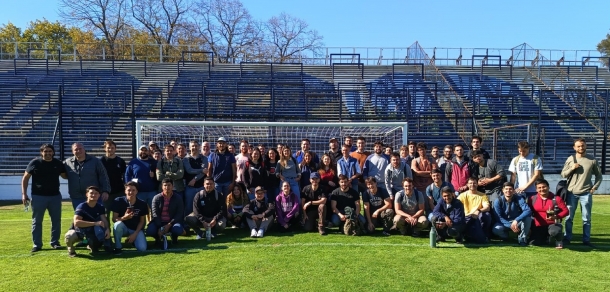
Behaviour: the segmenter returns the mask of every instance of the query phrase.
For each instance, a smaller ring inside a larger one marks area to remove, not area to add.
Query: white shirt
[[[536,165],[533,165],[533,162],[535,154],[530,153],[525,157],[520,156],[513,158],[509,166],[509,171],[516,174],[515,188],[519,188],[527,184],[533,175],[535,170],[543,170],[542,162],[540,157],[537,158]],[[536,186],[533,184],[523,191],[527,192],[536,192]]]

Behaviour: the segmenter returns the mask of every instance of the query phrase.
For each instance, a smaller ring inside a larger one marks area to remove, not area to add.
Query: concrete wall
[[[2,190],[0,193],[0,200],[21,200],[21,176],[0,176],[0,189]],[[604,175],[604,178],[599,190],[598,190],[597,194],[610,194],[610,175]],[[549,180],[551,191],[554,191],[558,182],[562,179],[559,175],[549,175],[545,174],[545,179]],[[60,188],[62,195],[64,199],[69,199],[68,192],[67,181],[60,178],[60,182],[61,184]],[[28,196],[31,189],[31,185],[28,189]]]

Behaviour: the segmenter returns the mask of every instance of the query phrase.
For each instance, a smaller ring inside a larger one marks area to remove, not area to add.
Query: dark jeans
[[[371,220],[375,228],[382,227],[383,227],[383,231],[388,232],[390,232],[390,230],[393,226],[393,220],[395,216],[395,213],[393,209],[387,209],[383,211],[375,218],[372,217],[373,214],[371,212]],[[368,219],[365,225],[368,231],[372,231],[368,229]]]
[[[545,226],[531,226],[530,240],[533,245],[547,245],[549,242],[549,240],[562,241],[564,236],[562,232],[563,226],[559,223],[549,225]]]
[[[466,217],[466,230],[465,235],[466,239],[475,243],[486,243],[488,238],[489,238],[491,226],[491,217],[489,212],[481,212],[477,218],[473,218],[469,216]]]
[[[122,193],[113,193],[108,195],[108,200],[104,201],[103,204],[106,210],[106,216],[109,222],[112,222],[112,218],[110,214],[111,212],[114,201],[117,197],[123,196],[126,194]]]

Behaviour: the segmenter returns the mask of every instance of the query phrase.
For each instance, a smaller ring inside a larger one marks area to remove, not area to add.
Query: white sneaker
[[[256,229],[252,229],[251,232],[251,237],[255,238],[255,236],[256,238],[258,234],[257,233]]]
[[[258,239],[259,238],[263,238],[264,234],[262,229],[260,229],[257,234]]]

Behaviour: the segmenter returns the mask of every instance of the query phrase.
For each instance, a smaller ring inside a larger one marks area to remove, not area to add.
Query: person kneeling
[[[360,203],[360,197],[358,193],[355,189],[351,188],[351,184],[347,176],[341,174],[339,177],[339,187],[332,192],[330,197],[333,214],[331,218],[332,224],[339,227],[339,230],[347,235],[358,235],[364,232],[364,228],[362,228],[366,221],[360,213],[361,208]],[[345,228],[345,226],[349,221],[348,228]],[[358,225],[358,220],[362,224]]]
[[[496,235],[502,239],[507,241],[509,234],[509,230],[519,234],[518,237],[519,246],[527,246],[527,235],[529,232],[531,224],[531,211],[524,196],[516,195],[513,184],[509,182],[504,183],[502,188],[503,196],[498,198],[494,202],[494,214],[496,218],[496,223],[492,231]]]
[[[288,181],[284,181],[282,184],[282,188],[281,192],[277,196],[275,205],[277,217],[277,221],[279,225],[279,232],[287,232],[291,231],[291,227],[298,223],[299,213],[300,207],[299,198],[291,191],[291,187]]]
[[[120,254],[122,250],[122,245],[121,241],[122,237],[128,236],[126,243],[133,244],[138,251],[145,251],[147,248],[147,242],[143,231],[148,213],[148,207],[146,202],[137,198],[138,190],[138,183],[131,181],[125,184],[125,196],[116,198],[112,204],[113,220],[113,230],[115,241],[115,253]]]
[[[454,237],[457,243],[463,243],[463,239],[465,227],[465,218],[464,207],[461,201],[455,198],[455,195],[452,187],[445,186],[441,190],[442,199],[438,201],[432,213],[433,215],[431,218],[437,233],[437,242],[444,241],[448,237]]]
[[[485,194],[477,191],[478,183],[478,178],[474,177],[470,177],[467,183],[468,191],[461,193],[458,198],[464,205],[466,220],[466,232],[465,237],[467,241],[482,244],[488,242],[489,234],[491,226],[490,206],[488,198]]]
[[[155,244],[166,250],[166,234],[171,233],[171,243],[176,245],[178,236],[187,234],[186,233],[182,225],[184,214],[184,207],[182,199],[179,195],[174,194],[173,189],[173,181],[169,177],[162,180],[162,193],[157,194],[153,199],[152,204],[152,216],[146,231],[146,235],[155,238]]]
[[[70,257],[76,256],[74,243],[85,238],[88,240],[88,249],[92,252],[97,252],[103,244],[106,251],[112,251],[110,238],[109,225],[106,216],[106,209],[100,204],[97,203],[100,196],[100,189],[94,186],[91,186],[86,189],[86,196],[87,200],[76,207],[73,222],[73,226],[65,235],[65,241],[68,249],[68,253]]]
[[[396,214],[393,221],[395,229],[398,229],[401,234],[404,235],[410,234],[414,237],[418,237],[420,235],[420,231],[428,226],[429,222],[425,215],[425,203],[423,194],[414,188],[412,179],[408,177],[402,180],[403,190],[396,193],[394,201],[394,206]]]
[[[226,209],[223,196],[218,190],[215,190],[215,185],[211,177],[207,177],[204,181],[204,189],[196,193],[193,202],[193,212],[185,217],[185,222],[195,231],[197,235],[196,239],[201,239],[206,238],[208,241],[215,237],[217,233],[223,231],[226,227],[226,220],[223,215]],[[206,229],[205,235],[201,229],[202,227]]]
[[[378,227],[383,227],[383,235],[390,236],[389,232],[393,225],[393,219],[395,214],[392,208],[392,202],[388,193],[385,189],[378,187],[376,177],[368,177],[365,181],[367,189],[363,194],[362,199],[364,203],[364,208],[367,221],[367,227],[369,232],[373,232]]]
[[[316,172],[312,172],[310,175],[310,185],[304,187],[301,193],[301,203],[303,211],[303,224],[305,232],[311,232],[314,228],[317,218],[318,222],[318,230],[321,235],[326,235],[325,227],[326,209],[327,196],[320,184],[320,175]]]
[[[531,197],[529,204],[533,214],[534,225],[531,229],[530,240],[530,244],[535,245],[544,245],[548,244],[550,240],[555,240],[556,249],[563,249],[563,237],[561,219],[569,215],[569,211],[563,200],[549,191],[549,182],[543,179],[535,182],[537,194]]]
[[[243,213],[246,219],[247,224],[251,230],[251,237],[255,237],[262,238],[267,231],[272,222],[273,222],[275,210],[275,204],[272,202],[268,202],[265,196],[265,190],[261,185],[255,189],[255,199],[251,200],[247,206],[243,209]]]

